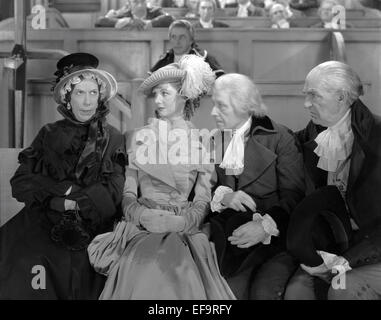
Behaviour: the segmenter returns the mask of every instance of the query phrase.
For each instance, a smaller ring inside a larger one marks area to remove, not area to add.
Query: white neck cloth
[[[248,15],[248,8],[249,8],[251,3],[250,2],[250,1],[243,5],[241,4],[239,4],[238,8],[237,17],[248,17],[249,13]]]
[[[223,160],[220,165],[221,168],[228,169],[232,169],[238,174],[242,172],[244,167],[244,135],[246,131],[250,129],[252,121],[250,117],[241,127],[236,130],[226,150]]]
[[[315,139],[315,141],[318,145],[314,151],[319,157],[319,160],[317,166],[325,171],[336,172],[340,161],[347,159],[351,152],[353,141],[353,133],[351,127],[351,109],[349,109],[340,121],[339,121],[334,125],[321,132]]]

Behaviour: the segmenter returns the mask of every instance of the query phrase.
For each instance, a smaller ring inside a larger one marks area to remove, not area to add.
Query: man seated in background
[[[204,58],[204,59],[210,66],[215,73],[217,77],[221,76],[224,72],[217,61],[213,56],[209,55],[207,51],[199,48],[194,39],[194,28],[190,22],[186,20],[177,20],[172,23],[169,28],[169,40],[171,49],[167,51],[151,69],[150,71],[153,72],[165,66],[174,62],[178,62],[184,54],[195,54]]]
[[[336,19],[336,15],[340,12],[337,9],[335,12],[335,6],[339,6],[340,4],[338,0],[322,0],[322,1],[318,10],[318,14],[321,20],[321,21],[311,26],[313,28],[340,29],[347,27],[351,27],[349,24],[341,25],[338,19]]]
[[[290,4],[290,0],[266,0],[265,3],[265,10],[267,10],[269,11],[272,5],[276,3],[282,4],[284,8],[285,14],[287,19],[298,18],[305,16],[304,13],[299,10],[298,10],[291,8]]]
[[[117,29],[135,29],[140,30],[149,29],[153,27],[167,27],[175,20],[172,16],[166,13],[159,7],[152,7],[147,5],[147,0],[129,0],[123,7],[118,10],[111,10],[103,17],[99,18],[96,24],[96,27],[114,27]]]
[[[194,28],[210,28],[229,27],[228,25],[222,22],[214,20],[214,16],[216,9],[216,5],[215,0],[200,0],[198,3],[198,10],[200,18],[198,19],[200,20],[193,24]]]
[[[260,7],[255,5],[249,0],[237,0],[237,2],[225,4],[225,9],[227,9],[226,12],[228,16],[246,17],[257,16],[264,16],[266,15],[264,10]],[[234,8],[233,9],[229,9],[230,8]]]
[[[287,29],[291,27],[296,27],[293,23],[288,21],[288,19],[287,14],[283,5],[278,3],[274,3],[269,9],[269,16],[271,20],[271,28],[280,29]]]
[[[186,13],[185,18],[197,18],[198,16],[198,6],[199,0],[186,0],[186,7],[188,8],[188,12]]]

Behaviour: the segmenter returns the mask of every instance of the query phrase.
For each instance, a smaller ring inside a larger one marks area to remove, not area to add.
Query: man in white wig
[[[289,215],[304,195],[304,181],[302,155],[297,146],[295,138],[290,130],[270,119],[266,114],[266,108],[254,83],[247,76],[239,74],[226,74],[217,79],[213,88],[212,98],[214,103],[212,114],[221,133],[215,136],[217,159],[220,155],[222,162],[216,159],[217,184],[211,204],[213,213],[210,219],[212,240],[216,246],[217,257],[222,274],[229,280],[254,271],[250,299],[270,299],[281,298],[283,293],[279,281],[284,284],[283,271],[267,268],[265,262],[284,249]],[[246,289],[240,288],[236,295],[242,298],[248,297],[241,291]],[[291,260],[284,261],[286,266],[294,266]]]

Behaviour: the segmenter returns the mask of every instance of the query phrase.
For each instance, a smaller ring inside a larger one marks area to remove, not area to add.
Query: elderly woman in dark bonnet
[[[25,208],[0,229],[0,299],[96,299],[104,286],[104,278],[94,272],[89,263],[86,248],[94,236],[108,228],[117,214],[122,195],[126,158],[124,136],[106,122],[109,100],[113,98],[117,91],[117,84],[112,75],[97,68],[98,60],[95,56],[85,53],[76,53],[64,57],[57,63],[56,82],[53,88],[54,99],[59,104],[58,110],[64,119],[46,125],[41,129],[31,145],[19,154],[19,167],[11,180],[13,196],[19,201],[25,203]]]

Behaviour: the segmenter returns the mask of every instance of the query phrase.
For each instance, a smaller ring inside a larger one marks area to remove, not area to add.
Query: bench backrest
[[[18,166],[18,155],[21,149],[0,148],[0,226],[3,225],[16,214],[21,210],[24,204],[19,202],[12,197],[11,187],[9,182],[11,178],[14,174]]]

